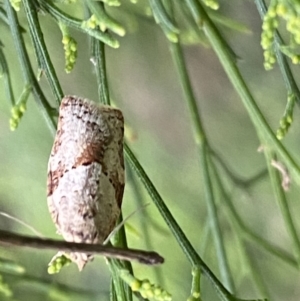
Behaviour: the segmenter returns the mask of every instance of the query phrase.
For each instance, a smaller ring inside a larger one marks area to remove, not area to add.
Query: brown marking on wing
[[[47,182],[47,195],[48,197],[52,195],[55,189],[58,187],[60,178],[61,178],[66,171],[65,168],[64,163],[63,165],[60,161],[58,167],[55,171],[50,168],[50,169],[48,173]]]
[[[117,185],[116,190],[116,194],[115,192],[116,198],[116,200],[118,204],[119,208],[121,208],[123,197],[124,189],[124,185],[125,187],[124,183],[122,184]]]
[[[91,143],[83,149],[79,156],[76,159],[73,168],[75,168],[82,165],[88,165],[92,163],[93,162],[97,162],[102,165],[103,165],[103,159],[104,155],[105,147],[106,146],[101,143]]]
[[[112,184],[115,190],[115,199],[117,202],[120,209],[121,207],[122,201],[124,189],[124,183],[120,183],[119,174],[117,171],[113,171],[115,172],[110,173],[109,178],[110,183]]]

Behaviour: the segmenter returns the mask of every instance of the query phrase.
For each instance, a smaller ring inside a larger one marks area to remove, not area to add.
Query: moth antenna
[[[41,238],[45,238],[43,234],[42,234],[32,226],[23,221],[18,218],[11,215],[2,211],[0,211],[0,215],[12,220],[20,224],[25,227],[31,231],[39,237]]]
[[[138,212],[145,209],[146,207],[150,205],[150,203],[145,203],[147,204],[144,204],[140,207],[128,215],[121,223],[116,226],[108,236],[103,243],[103,245],[105,245],[109,242],[113,235],[119,231],[122,226],[134,215]]]

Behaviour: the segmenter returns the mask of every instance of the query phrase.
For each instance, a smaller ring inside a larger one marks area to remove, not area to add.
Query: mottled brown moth
[[[98,244],[102,244],[115,226],[120,213],[124,187],[124,170],[123,147],[124,121],[123,116],[120,110],[108,106],[97,104],[92,101],[75,96],[65,96],[62,101],[60,106],[57,131],[49,160],[48,169],[47,195],[48,207],[59,234],[63,236],[66,241]],[[70,253],[70,258],[82,269],[91,257],[88,253]]]

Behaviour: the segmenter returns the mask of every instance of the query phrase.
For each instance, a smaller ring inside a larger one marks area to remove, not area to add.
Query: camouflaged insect
[[[112,107],[97,104],[89,100],[80,98],[76,96],[65,96],[62,101],[60,107],[57,131],[48,166],[47,200],[50,213],[59,233],[63,236],[65,240],[70,242],[102,244],[115,226],[120,213],[124,187],[124,170],[123,147],[124,119],[121,111]],[[68,256],[78,265],[80,271],[91,258],[91,255],[83,253],[72,253]]]

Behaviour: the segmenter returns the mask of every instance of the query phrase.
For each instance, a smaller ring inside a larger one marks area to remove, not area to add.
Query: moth
[[[74,96],[65,96],[62,100],[59,111],[58,126],[48,165],[47,192],[47,200],[50,213],[58,232],[67,242],[102,244],[114,228],[119,217],[124,188],[124,166],[123,149],[124,119],[121,111],[112,107],[98,104],[90,100]],[[72,253],[68,254],[72,261],[76,263],[81,271],[86,264],[93,256],[83,253]]]

